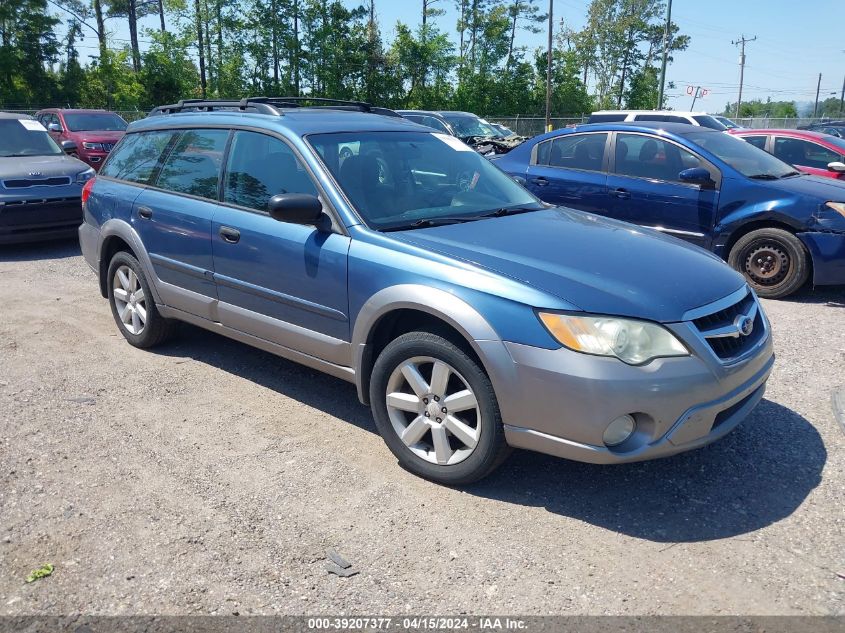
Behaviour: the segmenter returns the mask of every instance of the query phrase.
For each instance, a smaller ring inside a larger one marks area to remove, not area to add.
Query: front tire
[[[786,230],[775,228],[764,228],[750,232],[739,239],[731,249],[728,260],[729,265],[744,275],[748,282],[760,297],[771,298],[783,298],[795,292],[803,286],[809,275],[808,255],[803,245],[797,237]]]
[[[158,312],[146,278],[137,259],[128,252],[120,251],[113,256],[108,269],[108,299],[114,319],[121,333],[131,345],[140,348],[150,348],[162,343],[174,334],[178,324],[174,321],[165,318]]]
[[[506,444],[498,403],[490,380],[478,363],[461,349],[444,338],[427,332],[412,332],[399,337],[386,346],[375,362],[370,385],[370,399],[376,425],[385,442],[404,468],[426,479],[452,486],[467,485],[488,475],[506,459],[512,449]]]

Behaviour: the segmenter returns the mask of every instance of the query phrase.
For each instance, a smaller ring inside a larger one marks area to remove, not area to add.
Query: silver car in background
[[[52,239],[75,236],[78,228],[82,222],[81,191],[83,185],[95,175],[94,170],[81,161],[66,154],[76,149],[72,142],[62,148],[51,138],[42,124],[25,114],[0,112],[0,244]]]

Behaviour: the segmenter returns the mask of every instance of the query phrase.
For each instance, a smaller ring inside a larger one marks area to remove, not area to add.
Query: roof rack
[[[374,106],[365,102],[317,97],[299,96],[284,96],[280,97],[247,97],[239,100],[215,99],[184,99],[175,104],[159,106],[150,111],[150,116],[179,113],[187,110],[211,112],[215,110],[234,111],[252,111],[263,114],[283,116],[282,109],[289,108],[322,108],[336,110],[350,110],[396,117],[401,116],[392,110],[386,108]],[[305,105],[312,102],[313,106]]]

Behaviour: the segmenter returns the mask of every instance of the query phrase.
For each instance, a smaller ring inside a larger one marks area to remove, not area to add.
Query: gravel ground
[[[201,330],[185,327],[179,339],[155,352],[135,350],[123,341],[75,243],[0,248],[0,614],[368,613],[669,614],[845,614],[845,436],[831,413],[831,391],[845,385],[845,295],[842,288],[808,293],[790,301],[764,302],[775,329],[778,360],[765,400],[735,433],[705,449],[655,462],[611,467],[580,464],[519,452],[492,477],[464,491],[435,486],[402,471],[381,440],[351,385]],[[328,547],[336,548],[359,573],[347,579],[327,574],[324,565]],[[56,566],[52,576],[26,585],[27,573],[46,562]]]

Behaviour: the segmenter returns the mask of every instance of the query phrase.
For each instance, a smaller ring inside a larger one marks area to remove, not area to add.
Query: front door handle
[[[148,207],[144,206],[138,206],[138,212],[139,216],[143,219],[151,219],[153,214],[152,209]]]
[[[612,191],[612,195],[620,199],[630,199],[631,195],[630,192],[623,188],[618,188]]]
[[[240,238],[240,233],[238,230],[225,226],[221,226],[219,230],[219,234],[223,239],[225,241],[229,243],[237,243]]]
[[[547,186],[549,183],[548,179],[544,177],[539,177],[532,179],[532,181],[531,182],[539,186]]]

